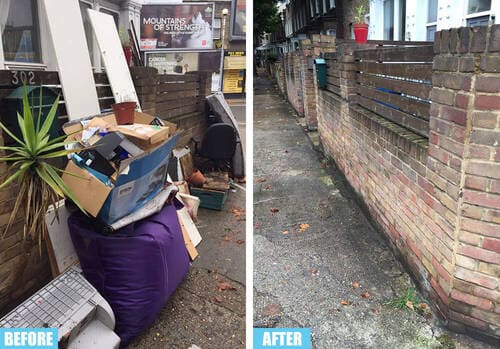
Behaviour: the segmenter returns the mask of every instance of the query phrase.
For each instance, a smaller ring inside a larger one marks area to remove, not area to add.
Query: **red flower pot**
[[[365,43],[367,42],[368,30],[368,24],[364,23],[355,23],[353,25],[356,43]]]
[[[118,103],[111,105],[111,106],[115,115],[118,125],[133,124],[135,119],[135,114],[136,102],[122,102]]]

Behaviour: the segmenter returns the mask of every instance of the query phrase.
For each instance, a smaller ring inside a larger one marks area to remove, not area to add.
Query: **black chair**
[[[203,158],[209,159],[214,164],[213,169],[231,168],[231,162],[235,152],[237,142],[236,137],[236,132],[233,126],[225,123],[216,123],[209,126],[201,142],[201,146],[199,146],[199,139],[192,138],[195,143],[195,154],[196,154]]]

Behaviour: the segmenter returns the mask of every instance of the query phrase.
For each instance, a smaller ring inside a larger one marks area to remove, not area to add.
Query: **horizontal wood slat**
[[[434,55],[432,44],[427,46],[405,47],[387,47],[372,49],[354,51],[354,57],[357,59],[390,62],[388,61],[409,62],[432,62]]]
[[[423,102],[396,94],[382,91],[366,87],[362,85],[358,85],[358,89],[357,90],[360,95],[376,100],[380,102],[389,104],[394,107],[412,115],[422,118],[429,121],[430,104],[427,102]]]
[[[360,95],[358,95],[357,100],[360,105],[400,125],[412,130],[417,133],[424,136],[428,137],[428,121],[415,117],[409,114],[403,112],[381,104],[375,101]]]
[[[432,78],[432,64],[427,64],[419,63],[415,64],[401,63],[387,63],[365,62],[357,62],[356,65],[358,70],[366,73],[375,74],[380,74],[401,77],[409,79],[422,80],[430,81]]]
[[[430,98],[430,93],[432,89],[432,85],[430,84],[418,83],[409,81],[405,81],[400,79],[395,79],[378,76],[367,74],[358,74],[357,77],[358,82],[361,84],[372,87],[381,87],[396,91],[424,99],[429,100]]]

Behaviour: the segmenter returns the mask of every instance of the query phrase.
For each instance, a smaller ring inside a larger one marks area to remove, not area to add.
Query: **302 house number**
[[[35,73],[32,71],[12,71],[12,78],[11,83],[14,85],[18,85],[22,84],[33,85],[35,84]]]

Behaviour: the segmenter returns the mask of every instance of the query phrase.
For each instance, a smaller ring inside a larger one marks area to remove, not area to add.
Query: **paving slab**
[[[311,327],[313,348],[491,348],[486,344],[445,330],[430,310],[421,304],[423,316],[404,304],[401,309],[392,304],[414,290],[415,286],[410,276],[396,259],[382,236],[370,223],[353,199],[342,177],[316,150],[317,136],[313,133],[308,137],[291,106],[279,95],[276,86],[260,75],[254,81],[254,314],[254,326],[259,327]],[[424,303],[416,292],[409,305]]]

